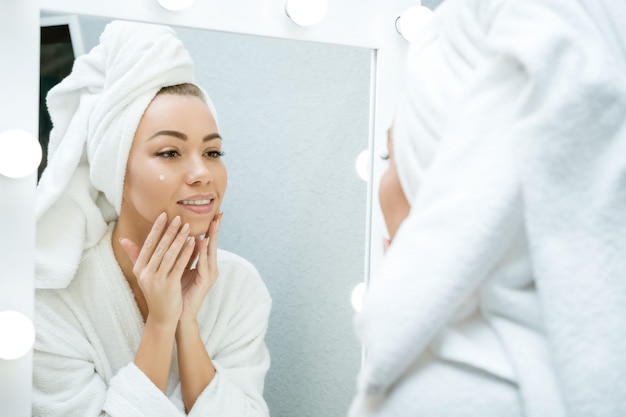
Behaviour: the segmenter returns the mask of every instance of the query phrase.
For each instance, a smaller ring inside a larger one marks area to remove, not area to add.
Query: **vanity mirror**
[[[299,415],[315,417],[344,415],[354,391],[361,353],[352,328],[351,290],[360,282],[366,281],[382,255],[379,241],[384,232],[376,200],[377,179],[382,168],[377,157],[369,164],[370,182],[361,181],[354,168],[358,154],[367,148],[373,156],[383,151],[400,79],[401,59],[406,43],[395,30],[394,20],[412,1],[377,2],[373,0],[331,2],[327,16],[320,24],[308,28],[295,25],[284,12],[284,1],[267,0],[241,8],[226,1],[197,1],[188,11],[166,11],[155,0],[92,2],[73,0],[2,0],[0,48],[4,56],[16,56],[8,70],[4,68],[0,80],[9,100],[3,101],[0,131],[17,127],[35,134],[37,119],[37,36],[40,16],[77,15],[85,51],[95,44],[104,24],[112,18],[148,21],[173,25],[193,56],[199,80],[216,102],[230,179],[224,210],[226,214],[219,246],[242,255],[255,264],[267,284],[274,301],[267,341],[273,359],[264,389],[272,417]],[[2,261],[7,267],[0,281],[0,309],[32,313],[32,272],[34,177],[13,181],[0,176],[3,197],[1,223]],[[16,380],[11,387],[0,385],[0,403],[13,407],[10,415],[27,415],[30,359],[28,354],[19,360],[0,362],[0,381]],[[24,236],[17,242],[9,236]]]

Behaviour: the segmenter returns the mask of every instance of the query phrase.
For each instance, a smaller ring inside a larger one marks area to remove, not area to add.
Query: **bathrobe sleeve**
[[[71,313],[57,291],[37,290],[34,320],[37,334],[34,346],[33,401],[32,413],[34,417],[55,416],[99,416],[105,414],[101,411],[107,391],[106,383],[96,370],[98,366],[94,361],[96,353],[86,337],[78,330],[80,326],[77,319]]]
[[[64,290],[40,290],[37,301],[36,314],[37,337],[34,348],[33,401],[33,417],[94,417],[98,416],[125,417],[143,417],[180,416],[184,415],[132,362],[121,369],[113,377],[110,365],[96,346],[88,340],[96,335],[86,334],[78,316],[81,309],[70,308],[72,301]]]

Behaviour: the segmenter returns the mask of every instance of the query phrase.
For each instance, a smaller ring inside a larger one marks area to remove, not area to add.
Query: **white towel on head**
[[[455,316],[465,301],[478,289],[502,257],[516,231],[511,225],[523,220],[528,240],[528,251],[545,325],[545,334],[560,392],[555,397],[539,383],[531,388],[539,401],[525,404],[527,415],[547,415],[532,411],[564,402],[568,416],[626,416],[626,255],[626,3],[622,0],[446,0],[435,12],[430,26],[409,54],[406,91],[394,123],[394,153],[402,186],[411,204],[411,212],[398,231],[354,321],[367,354],[359,379],[359,392],[366,397],[383,396],[398,383],[416,359]]]
[[[100,39],[100,43],[87,54],[77,58],[70,75],[49,92],[47,102],[53,126],[50,136],[47,166],[38,185],[36,205],[37,231],[35,288],[65,288],[73,278],[83,250],[94,245],[106,232],[108,222],[115,219],[120,211],[126,163],[136,128],[144,111],[159,89],[165,86],[194,81],[193,63],[190,56],[171,28],[165,26],[130,22],[114,21],[107,25]]]

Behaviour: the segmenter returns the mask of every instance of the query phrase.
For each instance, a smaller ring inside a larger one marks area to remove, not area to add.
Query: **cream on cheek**
[[[148,156],[140,155],[135,154],[131,162],[127,180],[128,187],[126,193],[127,197],[134,208],[138,216],[150,222],[152,222],[161,212],[165,211],[169,208],[167,202],[168,179],[169,175],[158,166],[153,166],[155,161]]]

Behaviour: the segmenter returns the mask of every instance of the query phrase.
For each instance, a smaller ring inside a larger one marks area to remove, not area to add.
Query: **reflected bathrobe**
[[[111,241],[111,228],[96,246],[84,251],[77,274],[65,289],[36,289],[35,322],[37,337],[34,348],[33,417],[84,417],[101,416],[124,417],[160,417],[185,415],[175,351],[174,349],[167,393],[163,394],[133,363],[143,330],[144,323],[132,292],[114,256]],[[269,416],[263,396],[264,378],[271,361],[264,341],[271,305],[269,293],[253,265],[234,253],[218,250],[219,277],[209,293],[198,315],[201,336],[217,372],[215,377],[198,398],[188,416],[223,416],[234,417]]]

